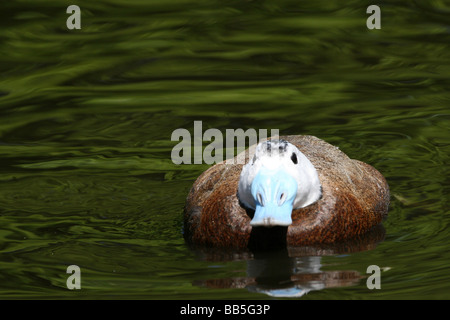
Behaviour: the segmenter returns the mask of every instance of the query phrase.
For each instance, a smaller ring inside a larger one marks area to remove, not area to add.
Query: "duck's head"
[[[300,152],[296,146],[284,140],[269,140],[258,144],[254,156],[243,168],[240,177],[238,195],[241,202],[247,207],[255,210],[254,216],[250,223],[253,226],[288,226],[292,224],[292,210],[308,206],[321,198],[322,190],[316,169],[304,154]]]

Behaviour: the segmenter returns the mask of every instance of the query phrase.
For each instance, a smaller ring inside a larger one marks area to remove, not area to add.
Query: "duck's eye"
[[[298,161],[297,157],[295,153],[292,153],[291,158],[292,162],[295,164],[299,163],[298,162]]]

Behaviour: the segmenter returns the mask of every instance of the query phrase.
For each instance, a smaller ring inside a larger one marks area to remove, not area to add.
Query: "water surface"
[[[450,299],[449,209],[450,39],[450,3],[441,0],[381,2],[382,30],[366,29],[368,1],[196,1],[186,0],[156,1],[131,0],[76,1],[82,11],[82,30],[67,30],[67,1],[15,1],[1,3],[0,71],[0,298],[23,298],[263,299],[289,295],[300,299]],[[350,156],[374,165],[388,179],[392,199],[383,237],[362,250],[265,254],[197,252],[186,246],[182,234],[182,209],[190,186],[207,165],[174,165],[169,157],[176,142],[170,140],[172,132],[179,127],[192,131],[195,119],[203,122],[203,129],[279,129],[281,134],[313,134],[335,145]],[[71,291],[66,288],[66,267],[73,264],[81,267],[81,290]],[[368,265],[381,267],[381,290],[368,290],[365,279]]]

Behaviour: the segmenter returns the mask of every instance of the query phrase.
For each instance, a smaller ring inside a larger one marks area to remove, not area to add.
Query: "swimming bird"
[[[305,246],[317,244],[329,244],[357,237],[367,232],[380,223],[387,216],[390,199],[388,185],[384,177],[373,167],[358,160],[351,159],[336,147],[314,136],[283,136],[276,139],[263,141],[256,146],[239,155],[232,161],[221,162],[204,171],[194,183],[187,198],[184,210],[184,237],[188,243],[213,247],[226,247],[243,248],[260,241],[272,241],[273,230],[283,230],[278,236],[286,246]],[[245,157],[245,164],[238,164],[237,157]]]

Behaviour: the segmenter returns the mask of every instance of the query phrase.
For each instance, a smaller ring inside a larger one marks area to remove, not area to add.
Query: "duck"
[[[208,247],[235,248],[247,248],[261,242],[279,242],[288,247],[296,247],[333,244],[360,237],[386,219],[390,201],[389,186],[382,174],[372,166],[364,162],[350,158],[338,148],[314,136],[306,135],[272,137],[251,147],[230,161],[224,161],[216,164],[204,171],[195,181],[188,194],[184,208],[184,225],[183,232],[186,242],[193,245]]]

